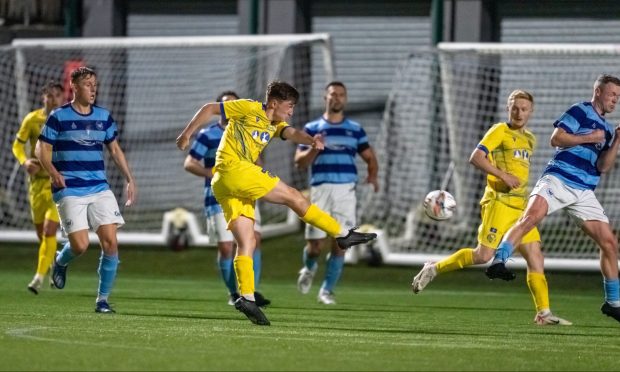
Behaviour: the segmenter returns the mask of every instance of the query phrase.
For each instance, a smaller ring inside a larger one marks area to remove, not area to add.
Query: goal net
[[[507,120],[506,101],[508,94],[515,89],[524,89],[534,94],[535,108],[528,127],[536,135],[538,143],[531,161],[530,190],[555,151],[548,143],[555,121],[571,104],[591,100],[593,83],[598,75],[604,73],[620,76],[620,68],[617,62],[620,55],[620,45],[556,45],[440,43],[437,49],[414,51],[399,68],[387,103],[381,128],[375,143],[380,164],[381,193],[367,193],[361,197],[364,221],[378,228],[380,236],[375,246],[381,252],[384,262],[396,264],[417,264],[445,257],[463,247],[475,247],[477,243],[477,228],[480,222],[480,200],[487,177],[468,163],[470,155],[484,134],[495,122]],[[595,244],[571,222],[562,211],[547,217],[540,227],[547,268],[597,269],[599,252]],[[595,192],[616,231],[620,228],[620,174],[617,163],[615,169],[603,176]],[[451,220],[439,222],[429,219],[422,210],[422,200],[430,190],[445,188],[456,197],[457,213]],[[609,118],[614,123],[620,116],[617,109]],[[512,264],[525,265],[522,259],[516,258]]]
[[[193,217],[188,221],[194,244],[203,244],[207,242],[202,214],[204,180],[185,171],[182,165],[187,152],[180,152],[175,145],[175,138],[192,116],[204,103],[214,101],[219,93],[226,90],[234,90],[242,97],[263,101],[266,84],[277,78],[291,83],[301,92],[293,124],[302,125],[314,114],[313,107],[322,107],[321,91],[326,82],[334,77],[330,36],[325,34],[192,37],[49,39],[27,39],[14,41],[11,46],[0,50],[0,117],[3,124],[0,128],[1,141],[0,158],[0,240],[25,241],[37,240],[31,224],[24,174],[11,153],[11,145],[23,117],[30,111],[40,107],[40,87],[51,78],[64,83],[67,91],[70,70],[82,64],[96,69],[99,84],[97,104],[109,108],[119,127],[119,142],[124,150],[139,187],[138,204],[122,211],[126,224],[119,232],[119,242],[137,244],[164,244],[169,221],[163,221],[165,213],[176,208],[183,208],[191,212]],[[293,168],[294,145],[283,141],[273,141],[264,154],[264,167],[291,184],[303,184],[305,175]],[[261,208],[265,236],[293,231],[298,228],[298,218],[283,207],[262,203]],[[106,158],[109,183],[121,204],[125,197],[123,193],[124,181],[111,159]]]

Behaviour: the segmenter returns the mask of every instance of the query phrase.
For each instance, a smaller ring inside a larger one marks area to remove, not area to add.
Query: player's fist
[[[321,134],[317,134],[313,136],[312,148],[318,150],[323,150],[325,146],[324,140],[322,135]]]
[[[32,158],[30,158],[25,161],[23,165],[27,173],[31,176],[35,175],[35,174],[41,170],[41,167],[39,162],[38,159]]]
[[[501,179],[510,189],[514,189],[519,187],[521,183],[519,179],[515,176],[511,174],[507,173],[505,173]]]
[[[64,178],[60,173],[56,172],[55,172],[50,176],[52,183],[52,185],[56,188],[65,188],[66,186]]]
[[[177,137],[176,142],[177,147],[181,150],[185,150],[188,147],[189,143],[189,137],[183,133]]]
[[[606,140],[605,135],[605,131],[601,129],[595,129],[597,130],[593,130],[590,135],[592,136],[592,143],[601,143],[605,141]]]

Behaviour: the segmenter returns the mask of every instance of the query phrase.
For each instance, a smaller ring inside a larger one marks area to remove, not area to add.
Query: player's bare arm
[[[590,133],[582,135],[577,135],[568,133],[564,129],[560,128],[555,128],[551,136],[550,141],[551,146],[556,147],[561,147],[566,148],[588,143],[599,143],[605,141],[605,131],[600,129],[594,130]]]
[[[287,140],[289,140],[297,144],[301,144],[308,145],[317,150],[324,150],[324,141],[323,137],[319,134],[311,136],[305,132],[292,127],[286,127],[282,133],[282,137]]]
[[[374,151],[372,147],[368,147],[368,148],[361,152],[360,155],[367,165],[367,174],[366,182],[372,185],[374,192],[379,192],[378,173],[378,162]]]
[[[126,189],[126,195],[127,199],[125,205],[125,206],[130,207],[135,201],[137,197],[137,187],[135,181],[131,172],[125,156],[120,146],[116,140],[115,140],[106,145],[108,149],[113,160],[125,178],[127,184]]]
[[[48,143],[40,141],[37,141],[35,149],[35,154],[39,160],[41,165],[47,172],[50,176],[53,186],[57,188],[65,188],[66,186],[64,178],[57,170],[52,163],[52,145]]]
[[[496,177],[500,179],[511,189],[518,188],[521,184],[519,179],[515,176],[500,169],[494,166],[489,160],[486,153],[480,149],[476,148],[472,153],[469,160],[472,165],[486,173],[491,174]]]
[[[181,150],[185,150],[189,144],[189,140],[191,136],[200,125],[202,125],[210,120],[212,116],[216,115],[220,115],[220,103],[216,102],[212,102],[204,105],[199,109],[188,123],[176,140],[177,147]]]
[[[612,143],[609,148],[600,155],[597,164],[597,168],[601,173],[605,173],[609,171],[613,168],[620,146],[620,141],[619,137],[620,133],[620,124],[615,129],[615,135]]]
[[[197,176],[204,178],[213,178],[212,168],[205,167],[201,162],[190,155],[185,158],[184,165],[184,169],[188,172]]]
[[[317,156],[321,151],[315,148],[311,147],[306,149],[297,149],[295,155],[294,160],[296,168],[305,169],[313,163]]]

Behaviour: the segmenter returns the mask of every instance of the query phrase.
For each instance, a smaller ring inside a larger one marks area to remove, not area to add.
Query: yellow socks
[[[38,264],[36,273],[42,276],[46,275],[55,257],[57,241],[55,235],[51,236],[43,236],[39,247]]]
[[[238,288],[241,296],[247,296],[253,299],[255,290],[254,274],[253,267],[253,261],[251,257],[238,255],[234,259],[234,268],[237,279]]]
[[[548,287],[545,275],[543,273],[539,273],[527,272],[527,283],[533,298],[537,311],[539,311],[550,308],[549,302]]]
[[[311,204],[305,214],[301,219],[305,222],[318,228],[324,231],[332,237],[337,237],[343,233],[342,228],[338,222],[331,216],[322,210],[317,206],[315,204]]]
[[[437,274],[458,270],[464,268],[464,267],[473,265],[473,248],[462,248],[450,256],[436,263]]]

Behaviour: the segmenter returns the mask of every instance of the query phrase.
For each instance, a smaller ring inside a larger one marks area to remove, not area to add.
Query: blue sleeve
[[[189,154],[193,158],[200,161],[205,157],[209,149],[208,144],[208,137],[205,133],[201,132],[192,144]]]
[[[357,150],[358,153],[364,152],[363,151],[370,147],[369,141],[366,133],[362,127],[360,127],[360,129],[356,136],[357,136],[358,141]]]
[[[54,145],[58,137],[60,130],[60,123],[56,117],[52,115],[50,115],[47,120],[39,136],[39,140]]]
[[[107,119],[104,143],[108,144],[114,141],[118,135],[118,131],[117,126],[114,120],[110,114]]]
[[[574,105],[567,111],[554,123],[554,127],[563,129],[570,134],[575,134],[579,129],[587,118],[587,113],[578,105]]]

